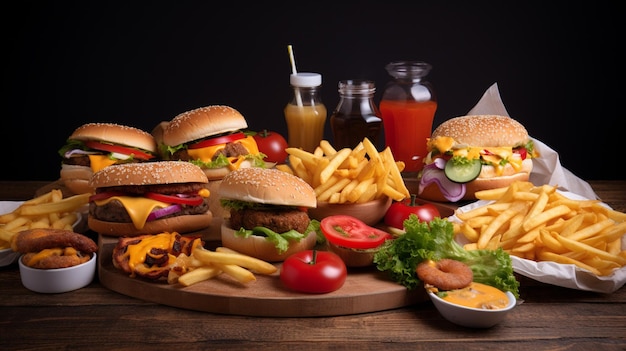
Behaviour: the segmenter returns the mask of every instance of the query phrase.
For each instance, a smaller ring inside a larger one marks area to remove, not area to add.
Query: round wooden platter
[[[268,317],[309,317],[346,315],[380,311],[408,306],[428,299],[423,289],[408,290],[403,286],[391,281],[386,272],[380,272],[374,267],[350,269],[344,286],[338,290],[327,294],[304,294],[291,291],[282,286],[278,273],[268,276],[255,274],[257,280],[243,285],[223,273],[217,277],[188,287],[164,282],[155,282],[130,277],[112,265],[112,251],[119,238],[99,235],[98,273],[101,284],[109,289],[125,295],[151,302],[187,309],[221,314]],[[280,273],[280,264],[276,265]]]

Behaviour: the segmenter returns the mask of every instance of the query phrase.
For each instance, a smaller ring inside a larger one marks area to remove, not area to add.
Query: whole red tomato
[[[410,199],[405,199],[404,201],[394,202],[387,211],[384,218],[384,223],[392,227],[403,230],[404,228],[404,221],[409,218],[410,214],[414,214],[417,215],[418,219],[423,222],[429,222],[436,217],[440,217],[440,211],[433,205],[428,203],[420,205],[416,203],[416,195],[412,193]]]
[[[347,269],[342,259],[337,255],[331,252],[314,250],[305,250],[291,255],[283,262],[280,274],[280,278],[284,285],[288,288],[295,291],[307,293],[328,293],[337,290],[342,287],[345,282],[347,275]]]
[[[266,155],[265,161],[277,163],[281,164],[286,162],[288,155],[285,149],[288,148],[288,144],[285,138],[280,133],[264,130],[252,135],[257,144],[259,151]]]

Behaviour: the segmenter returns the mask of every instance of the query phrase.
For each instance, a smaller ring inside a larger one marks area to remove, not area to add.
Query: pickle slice
[[[444,171],[447,178],[454,182],[459,183],[464,183],[469,182],[477,178],[481,171],[482,165],[479,159],[475,159],[467,162],[455,162],[451,160],[446,163]]]

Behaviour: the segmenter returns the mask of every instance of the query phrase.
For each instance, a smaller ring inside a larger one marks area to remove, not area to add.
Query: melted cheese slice
[[[481,159],[487,163],[494,167],[495,171],[498,176],[503,174],[504,168],[507,163],[511,165],[518,172],[522,167],[522,159],[513,153],[512,147],[479,147],[471,146],[455,149],[453,149],[455,142],[453,138],[447,137],[435,137],[437,138],[427,140],[430,149],[438,149],[441,153],[452,152],[453,156],[460,156],[472,160],[477,159]],[[506,160],[506,162],[501,161]]]
[[[134,273],[136,269],[145,273],[152,270],[161,269],[161,267],[156,267],[151,269],[143,264],[152,249],[161,249],[170,252],[175,240],[175,234],[171,233],[161,233],[142,239],[139,243],[128,246],[124,255],[129,258],[128,259],[129,266]],[[174,262],[175,258],[173,255],[168,254],[168,265]]]
[[[467,307],[483,309],[501,309],[507,306],[509,302],[505,293],[494,287],[480,283],[473,282],[467,287],[462,289],[447,291],[447,295],[443,299],[449,302]]]
[[[101,206],[113,200],[118,200],[124,206],[130,217],[136,229],[142,229],[144,226],[150,213],[155,209],[168,207],[171,204],[142,197],[120,196],[113,196],[103,200],[98,200],[94,201],[96,205]]]
[[[218,151],[223,149],[225,144],[220,144],[212,146],[203,148],[193,149],[188,149],[187,152],[191,158],[200,160],[203,162],[207,163],[211,162],[214,156]],[[256,142],[252,136],[247,136],[246,138],[240,139],[236,141],[242,144],[247,149],[250,154],[258,154],[259,152]],[[245,156],[239,156],[237,157],[229,157],[230,164],[229,168],[232,170],[238,169],[243,161],[245,160]]]
[[[93,172],[97,172],[102,169],[116,163],[116,160],[114,160],[110,158],[106,155],[88,155],[88,156],[90,160],[90,166]]]

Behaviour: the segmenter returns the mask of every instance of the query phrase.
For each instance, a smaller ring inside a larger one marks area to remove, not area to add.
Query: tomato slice
[[[100,192],[89,197],[89,201],[91,202],[99,200],[103,200],[114,196],[124,196],[125,194],[121,192]]]
[[[239,132],[231,134],[220,136],[213,138],[207,139],[189,146],[190,149],[195,149],[208,147],[216,145],[229,143],[246,137],[243,132]]]
[[[188,205],[195,206],[202,204],[203,198],[196,194],[187,194],[171,195],[161,194],[152,192],[148,192],[143,195],[146,197],[154,200],[168,203]]]
[[[136,158],[146,160],[156,157],[152,155],[137,149],[122,146],[103,143],[96,141],[86,141],[84,144],[88,147],[94,149],[115,153],[118,153],[128,155],[132,155]]]
[[[332,215],[321,220],[321,230],[328,241],[339,246],[357,249],[368,249],[378,247],[386,240],[392,238],[391,234],[379,229],[369,226],[360,220],[354,217],[346,215]]]

